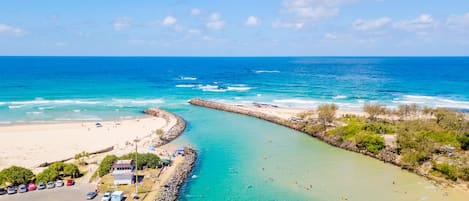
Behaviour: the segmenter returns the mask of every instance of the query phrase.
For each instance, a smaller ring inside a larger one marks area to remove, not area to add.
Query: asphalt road
[[[94,185],[81,183],[77,183],[73,186],[67,186],[51,189],[37,190],[29,192],[23,193],[19,193],[11,195],[0,195],[0,201],[81,201],[86,200],[86,194],[91,191],[95,191]],[[92,200],[100,201],[102,196],[102,193],[97,196]]]

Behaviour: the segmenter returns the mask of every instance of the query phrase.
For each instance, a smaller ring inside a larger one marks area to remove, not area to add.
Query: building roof
[[[130,167],[134,166],[134,160],[118,160],[113,163],[112,168],[132,168]]]

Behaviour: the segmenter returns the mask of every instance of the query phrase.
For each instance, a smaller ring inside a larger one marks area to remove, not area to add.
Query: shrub
[[[356,137],[355,138],[356,143],[359,148],[364,148],[368,151],[373,153],[376,154],[382,149],[385,147],[385,143],[383,137],[377,134],[369,132],[363,131],[359,133],[358,133]]]
[[[469,133],[465,133],[465,134],[458,137],[457,139],[461,145],[461,149],[465,150],[469,150]]]
[[[359,132],[363,129],[362,128],[360,124],[355,122],[350,122],[348,125],[336,128],[329,131],[328,134],[332,134],[337,136],[339,140],[343,141],[348,140],[352,138]]]
[[[26,183],[30,181],[34,178],[34,175],[32,171],[28,169],[22,167],[16,166],[12,166],[8,168],[1,171],[0,172],[0,184],[2,184],[6,182],[10,183],[14,185]]]
[[[459,168],[458,173],[458,177],[464,180],[469,181],[469,165],[464,167]]]
[[[430,157],[425,153],[420,151],[410,150],[404,150],[401,155],[403,155],[402,156],[401,160],[405,163],[409,165],[414,168],[418,166],[422,163],[430,159]]]
[[[318,124],[306,124],[308,125],[304,126],[304,132],[305,132],[311,135],[317,133],[324,131],[324,127],[322,125]]]
[[[457,171],[456,167],[447,163],[443,163],[439,164],[435,164],[432,169],[437,172],[441,173],[441,174],[445,175],[445,178],[448,179],[455,181],[457,180]]]
[[[114,155],[107,155],[102,161],[99,166],[98,169],[98,175],[101,177],[109,173],[112,165],[117,159],[118,161],[118,157]]]

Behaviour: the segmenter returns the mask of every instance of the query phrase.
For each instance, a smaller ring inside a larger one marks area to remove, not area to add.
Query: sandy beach
[[[114,146],[115,150],[112,152],[124,152],[129,151],[133,147],[129,145],[136,137],[142,139],[141,145],[149,144],[149,141],[157,135],[150,135],[158,129],[168,130],[174,123],[171,119],[168,123],[164,118],[150,117],[137,119],[117,121],[101,121],[102,127],[97,127],[95,122],[53,123],[55,124],[28,124],[0,126],[0,148],[0,169],[8,167],[12,165],[22,166],[33,169],[42,163],[55,161],[69,158],[82,151],[93,152],[109,147]]]
[[[311,110],[316,111],[316,108],[307,108],[285,107],[281,107],[276,105],[266,104],[252,103],[254,104],[246,104],[240,105],[236,104],[231,104],[229,105],[238,106],[244,108],[250,111],[257,112],[261,112],[265,114],[276,116],[285,119],[290,119],[291,117],[295,117],[299,114],[306,111],[310,111]],[[336,116],[337,118],[341,117],[346,114],[351,114],[359,116],[366,116],[366,113],[362,110],[355,110],[339,108],[337,112],[336,111]]]

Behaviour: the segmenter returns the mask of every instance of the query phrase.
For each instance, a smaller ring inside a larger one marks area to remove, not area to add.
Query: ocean
[[[312,107],[325,102],[336,102],[341,108],[358,109],[366,102],[376,101],[391,106],[406,103],[417,103],[423,105],[438,107],[449,107],[462,110],[469,110],[469,57],[289,57],[244,58],[192,57],[0,57],[0,124],[21,122],[83,120],[95,120],[118,117],[123,118],[131,118],[138,114],[134,112],[149,106],[159,106],[181,104],[194,97],[239,103],[260,102],[296,107]]]
[[[415,103],[426,106],[445,107],[463,111],[469,110],[469,57],[239,57],[32,57],[0,57],[0,124],[74,121],[135,118],[142,115],[141,110],[150,107],[162,107],[180,115],[188,121],[187,131],[175,141],[181,145],[191,143],[201,153],[194,172],[199,178],[189,179],[182,192],[180,200],[338,200],[345,197],[354,200],[463,200],[468,193],[449,191],[449,197],[443,197],[445,190],[420,177],[367,157],[335,148],[295,131],[253,118],[188,105],[187,100],[195,97],[239,104],[257,102],[290,107],[313,107],[323,103],[335,102],[342,108],[358,110],[367,102],[378,102],[393,107],[405,103]]]

